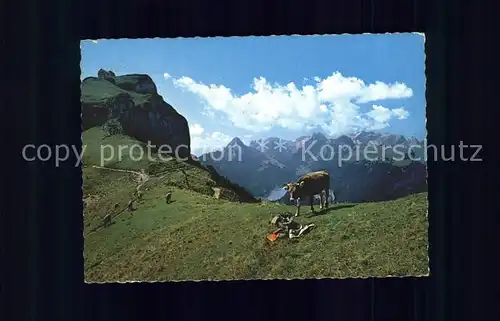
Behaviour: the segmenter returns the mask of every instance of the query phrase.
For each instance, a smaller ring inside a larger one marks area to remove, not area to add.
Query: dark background
[[[2,144],[1,197],[0,320],[190,320],[200,319],[265,320],[500,320],[497,310],[500,296],[495,280],[498,269],[494,262],[499,253],[495,237],[498,233],[495,219],[498,184],[497,158],[491,148],[497,141],[495,81],[486,79],[486,74],[493,73],[492,57],[498,55],[490,45],[497,38],[493,32],[493,9],[487,9],[484,1],[452,1],[352,0],[339,2],[327,1],[232,1],[228,2],[139,0],[133,1],[7,1],[2,10],[2,65],[1,132]],[[431,277],[421,278],[351,279],[337,280],[193,282],[175,283],[83,284],[82,192],[81,172],[70,158],[62,167],[56,168],[49,163],[23,162],[20,149],[26,144],[81,144],[79,39],[307,34],[344,33],[380,33],[384,32],[426,32],[427,116],[428,143],[433,144],[483,144],[482,162],[428,163]]]

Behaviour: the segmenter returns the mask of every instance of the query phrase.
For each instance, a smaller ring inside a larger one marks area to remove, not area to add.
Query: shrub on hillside
[[[123,128],[121,124],[117,119],[114,118],[107,121],[107,122],[102,125],[103,129],[107,136],[117,135],[119,134],[123,134]]]

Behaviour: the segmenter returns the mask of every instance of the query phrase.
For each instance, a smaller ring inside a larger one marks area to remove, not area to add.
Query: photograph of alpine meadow
[[[141,39],[102,39],[81,41],[81,70],[83,206],[84,268],[85,282],[161,282],[174,281],[347,278],[425,276],[429,274],[428,244],[427,155],[426,122],[425,35],[414,33],[383,34]]]

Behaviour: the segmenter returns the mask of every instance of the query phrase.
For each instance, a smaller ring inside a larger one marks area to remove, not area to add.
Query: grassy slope
[[[140,157],[141,153],[138,148],[133,148],[131,151],[130,148],[123,148],[120,153],[118,146],[126,146],[130,147],[134,145],[140,145],[146,152],[146,144],[124,135],[115,135],[106,137],[106,135],[100,128],[94,127],[84,132],[83,137],[83,143],[86,147],[84,154],[84,161],[86,164],[125,169],[136,170],[147,167],[149,163],[146,157]],[[106,159],[105,163],[101,163],[101,148],[103,159]],[[104,147],[108,145],[114,148],[111,148]],[[113,159],[106,160],[114,155]],[[131,159],[139,160],[138,162]]]
[[[310,218],[309,208],[303,207],[300,223],[315,223],[318,227],[310,233],[296,240],[280,239],[271,244],[264,238],[273,228],[268,222],[274,214],[287,210],[294,211],[293,207],[271,203],[263,204],[238,203],[214,199],[206,190],[210,179],[208,173],[196,167],[171,161],[165,164],[163,172],[152,176],[142,189],[148,188],[136,211],[123,213],[114,218],[114,224],[107,228],[92,231],[101,221],[102,216],[118,201],[123,207],[132,195],[137,184],[132,174],[93,168],[92,164],[99,165],[99,141],[103,133],[95,128],[84,133],[84,144],[88,145],[85,153],[84,192],[88,202],[85,212],[85,279],[89,282],[140,280],[146,281],[200,279],[306,278],[315,277],[356,277],[427,274],[427,195],[424,193],[389,202],[335,205],[329,211]],[[104,166],[136,169],[148,167],[147,160],[135,164],[124,156],[121,161],[115,160]],[[105,138],[101,143],[116,144],[134,143],[133,139],[123,136]],[[178,172],[181,165],[190,176],[192,190],[179,188],[172,185],[182,186],[183,176]],[[172,189],[174,204],[164,204],[163,195]]]
[[[81,86],[82,92],[82,102],[96,104],[100,104],[111,98],[116,96],[121,93],[125,93],[130,94],[135,104],[136,105],[141,105],[149,99],[151,95],[149,94],[142,94],[131,91],[127,91],[122,89],[115,85],[105,80],[96,78],[90,78],[85,80],[85,84]]]

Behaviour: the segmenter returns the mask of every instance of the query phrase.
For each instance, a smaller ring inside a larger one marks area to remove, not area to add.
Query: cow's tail
[[[341,193],[341,192],[338,186],[336,186],[336,188],[331,190],[333,193],[334,199],[332,203],[336,203],[335,204],[339,203],[339,193]]]

